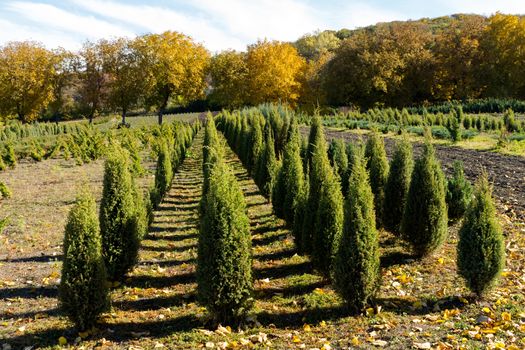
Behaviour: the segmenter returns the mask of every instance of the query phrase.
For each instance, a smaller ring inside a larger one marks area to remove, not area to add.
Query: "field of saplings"
[[[121,128],[109,118],[85,122],[25,124],[10,121],[0,130],[0,346],[2,350],[47,348],[200,349],[525,349],[525,158],[498,151],[519,139],[525,130],[524,122],[510,111],[502,115],[464,116],[460,110],[433,114],[382,110],[325,117],[302,117],[280,106],[266,105],[216,113],[167,116],[161,126],[149,117],[128,117],[130,127]],[[492,135],[501,148],[483,151],[457,145],[471,133]]]

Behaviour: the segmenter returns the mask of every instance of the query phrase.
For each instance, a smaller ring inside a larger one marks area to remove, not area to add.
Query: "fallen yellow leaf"
[[[488,334],[492,334],[496,333],[495,329],[483,329],[482,328],[481,333]]]
[[[407,276],[406,274],[403,274],[399,276],[398,275],[396,279],[401,283],[404,284],[406,284],[412,281],[412,278]]]
[[[352,343],[352,345],[357,346],[360,344],[359,340],[358,338],[354,336],[351,341]]]
[[[512,317],[510,313],[506,312],[503,312],[501,315],[502,320],[507,321],[511,321]]]
[[[293,342],[296,343],[300,343],[301,341],[301,339],[296,335],[294,335],[292,339]]]
[[[61,336],[60,338],[59,336],[58,342],[60,346],[63,346],[67,344],[67,339],[65,337]]]
[[[444,258],[438,258],[438,263],[442,265],[443,263],[444,265]]]
[[[374,313],[374,309],[372,308],[367,308],[366,311],[366,315],[368,316],[372,316]]]
[[[306,332],[310,332],[311,330],[311,329],[310,325],[306,324],[303,325],[303,330]]]

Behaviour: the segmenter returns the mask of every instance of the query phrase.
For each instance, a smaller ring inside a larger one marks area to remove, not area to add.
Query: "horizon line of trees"
[[[248,46],[245,52],[226,50],[213,56],[203,46],[184,34],[170,31],[162,33],[84,43],[76,54],[63,49],[49,50],[37,42],[10,42],[0,47],[0,116],[15,117],[25,122],[34,120],[84,116],[90,119],[101,113],[119,112],[123,119],[131,112],[142,110],[157,112],[161,123],[164,112],[175,106],[187,106],[198,101],[203,109],[237,108],[247,105],[254,106],[266,102],[279,102],[310,111],[323,106],[351,106],[363,109],[375,107],[400,107],[484,98],[525,99],[525,81],[522,67],[525,60],[525,17],[497,13],[490,17],[474,15],[458,15],[413,21],[383,23],[354,30],[326,31],[305,35],[293,43],[262,40]]]

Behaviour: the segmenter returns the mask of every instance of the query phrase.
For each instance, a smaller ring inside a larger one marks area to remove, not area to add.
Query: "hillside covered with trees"
[[[449,101],[487,98],[524,99],[525,83],[523,67],[525,60],[525,19],[521,16],[498,14],[488,17],[473,15],[457,15],[412,21],[382,23],[354,30],[324,31],[305,35],[293,43],[262,40],[249,46],[242,52],[227,50],[212,55],[203,46],[184,34],[171,32],[85,43],[80,51],[72,53],[59,48],[50,50],[35,42],[9,42],[0,48],[0,114],[4,117],[15,117],[26,122],[38,119],[60,119],[83,116],[89,118],[99,114],[117,112],[124,117],[131,112],[148,110],[159,114],[159,122],[164,112],[176,107],[215,109],[255,105],[265,102],[281,102],[310,110],[316,106],[400,107]]]

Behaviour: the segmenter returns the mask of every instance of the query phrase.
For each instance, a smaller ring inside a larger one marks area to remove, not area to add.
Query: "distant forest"
[[[35,42],[9,42],[0,48],[0,115],[28,121],[39,119],[90,117],[100,114],[118,112],[123,116],[140,111],[150,111],[160,115],[172,111],[229,108],[272,102],[288,103],[291,107],[309,110],[325,106],[348,106],[356,108],[421,106],[451,101],[469,101],[483,99],[525,100],[525,20],[522,16],[498,14],[489,17],[461,14],[437,18],[383,23],[353,30],[325,31],[306,34],[293,43],[263,40],[250,45],[243,52],[228,50],[213,55],[191,38],[181,33],[173,32],[86,42],[78,52],[70,52],[60,49],[50,50]]]

